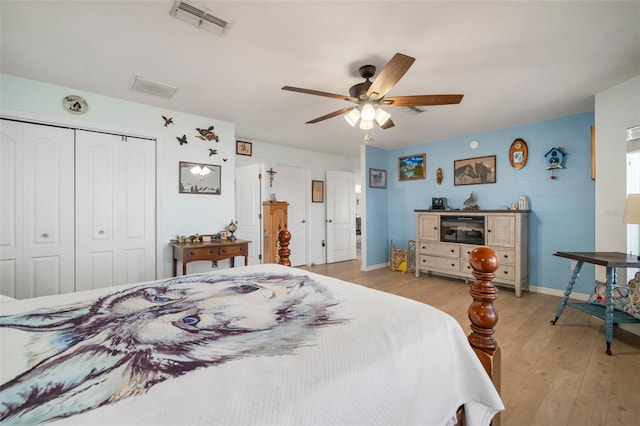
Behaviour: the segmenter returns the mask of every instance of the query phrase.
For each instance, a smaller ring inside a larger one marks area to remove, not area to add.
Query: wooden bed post
[[[278,247],[279,245],[278,256],[279,258],[278,263],[285,266],[292,266],[289,258],[290,254],[289,243],[291,239],[291,235],[286,226],[278,232]]]
[[[499,268],[499,259],[493,250],[487,247],[480,247],[473,250],[470,255],[469,262],[473,270],[472,274],[476,280],[470,287],[469,293],[474,299],[468,309],[468,315],[471,322],[471,333],[468,337],[468,341],[476,353],[485,369],[491,378],[496,388],[500,393],[500,349],[494,339],[494,328],[498,321],[498,314],[493,303],[497,296],[497,290],[491,281],[495,276],[494,272]],[[499,412],[492,421],[493,426],[500,425]]]

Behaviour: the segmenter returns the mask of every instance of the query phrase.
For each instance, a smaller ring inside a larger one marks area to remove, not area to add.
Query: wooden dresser
[[[182,274],[187,275],[187,264],[192,261],[214,261],[230,259],[231,268],[235,266],[235,256],[244,256],[244,265],[248,265],[248,245],[250,241],[237,239],[233,241],[225,240],[208,242],[186,243],[178,243],[172,240],[173,258],[173,277],[177,276],[177,262],[182,261]]]
[[[514,210],[472,210],[416,210],[416,242],[417,246],[416,261],[416,278],[423,272],[431,272],[463,278],[467,281],[473,279],[469,262],[469,256],[474,247],[487,246],[494,250],[500,261],[499,269],[495,273],[494,284],[514,287],[516,296],[520,297],[522,289],[528,289],[528,211]],[[454,225],[457,218],[470,220],[460,222],[459,226]],[[469,237],[469,243],[462,243],[459,239]]]
[[[264,234],[263,263],[278,263],[278,235],[279,231],[287,227],[288,203],[281,201],[273,202],[267,201],[263,203],[263,218]]]

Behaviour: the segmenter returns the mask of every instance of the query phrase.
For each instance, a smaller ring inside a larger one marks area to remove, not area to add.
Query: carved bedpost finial
[[[278,263],[285,266],[292,266],[289,258],[290,254],[289,243],[291,239],[291,235],[286,226],[278,232],[278,240],[279,246],[278,255],[279,259]]]
[[[491,281],[495,276],[494,272],[499,268],[499,259],[493,250],[487,247],[480,247],[473,250],[470,255],[469,262],[473,270],[472,275],[477,279],[471,286],[469,292],[473,299],[472,303],[468,309],[468,313],[471,324],[471,333],[468,338],[471,346],[489,353],[493,353],[497,349],[497,344],[493,338],[494,328],[498,320],[498,315],[493,303],[496,298],[497,290]]]
[[[468,341],[491,379],[496,388],[500,393],[501,377],[501,352],[494,338],[494,328],[498,320],[498,315],[493,303],[496,299],[497,289],[491,282],[499,265],[499,259],[493,250],[487,247],[479,247],[470,252],[469,263],[473,270],[472,273],[476,280],[470,287],[469,293],[474,299],[468,309],[468,315],[471,322],[471,333],[468,337]],[[494,416],[491,422],[492,426],[500,426],[500,412]]]

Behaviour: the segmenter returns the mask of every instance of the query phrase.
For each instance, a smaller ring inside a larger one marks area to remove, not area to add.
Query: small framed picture
[[[251,156],[252,156],[252,143],[250,142],[236,140],[236,154],[240,155]]]
[[[387,189],[387,172],[386,170],[370,168],[369,171],[369,188],[376,188]]]
[[[221,240],[227,240],[228,235],[227,231],[222,231],[221,230],[220,235]]]
[[[324,183],[323,181],[313,180],[312,183],[312,202],[317,203],[322,203],[324,200]]]
[[[496,157],[494,154],[489,156],[479,157],[454,161],[454,185],[487,184],[492,183],[496,183]]]
[[[398,162],[399,181],[404,181],[420,179],[426,179],[426,154],[416,154],[402,157],[399,157]]]

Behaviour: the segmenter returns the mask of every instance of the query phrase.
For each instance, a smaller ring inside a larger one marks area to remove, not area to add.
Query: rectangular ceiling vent
[[[168,99],[172,97],[175,92],[177,91],[177,87],[172,86],[165,84],[153,81],[142,77],[136,76],[133,84],[131,88],[132,90],[153,95],[161,97]]]
[[[224,18],[208,9],[193,2],[182,0],[175,0],[169,14],[174,17],[204,30],[221,35],[230,27],[230,22]]]

